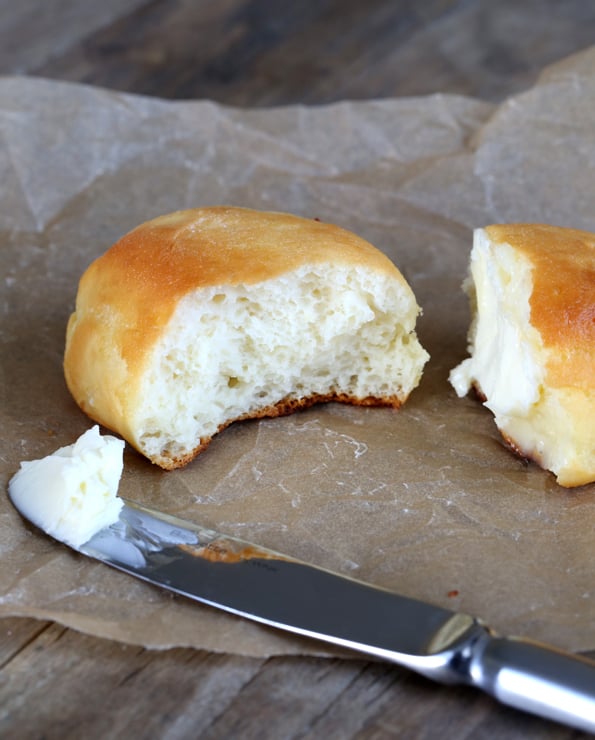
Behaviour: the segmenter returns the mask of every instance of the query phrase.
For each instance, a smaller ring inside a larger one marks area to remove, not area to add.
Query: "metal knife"
[[[179,594],[260,623],[324,641],[402,665],[440,683],[473,685],[505,704],[586,731],[595,732],[595,662],[528,640],[498,636],[478,619],[419,601],[316,567],[290,557],[125,500],[118,522],[104,529],[79,548],[80,552],[139,578]]]

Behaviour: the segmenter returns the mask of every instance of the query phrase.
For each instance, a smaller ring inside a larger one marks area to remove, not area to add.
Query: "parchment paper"
[[[400,412],[326,405],[286,418],[234,425],[186,469],[166,473],[128,449],[121,494],[367,581],[480,616],[497,630],[547,640],[573,650],[595,649],[595,485],[566,491],[549,474],[514,457],[502,444],[489,413],[472,399],[458,400],[447,382],[448,371],[465,355],[468,310],[460,285],[465,274],[473,228],[491,222],[540,221],[595,230],[595,49],[546,70],[535,88],[498,106],[453,95],[267,110],[235,110],[203,101],[167,102],[44,80],[9,78],[0,79],[1,372],[2,376],[0,479],[3,490],[21,460],[41,457],[72,441],[90,425],[66,392],[61,367],[65,327],[82,270],[119,236],[143,220],[178,208],[221,203],[282,210],[331,221],[352,229],[383,249],[404,272],[424,309],[418,334],[432,356],[421,385]],[[186,646],[253,655],[325,652],[325,648],[168,595],[72,552],[23,522],[4,494],[0,497],[0,614],[50,618],[88,633],[152,647]]]

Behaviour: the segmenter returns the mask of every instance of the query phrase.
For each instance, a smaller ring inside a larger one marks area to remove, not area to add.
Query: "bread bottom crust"
[[[192,451],[180,456],[167,456],[167,451],[162,451],[162,455],[156,455],[149,457],[153,463],[166,470],[172,470],[183,467],[190,462],[208,447],[216,435],[234,423],[244,421],[285,416],[318,404],[333,402],[363,407],[382,407],[398,409],[402,406],[403,400],[396,396],[378,397],[370,396],[359,398],[340,393],[330,393],[328,394],[316,394],[306,397],[293,398],[289,397],[278,402],[255,410],[229,420],[219,426],[216,433],[209,437],[200,439],[199,443]]]

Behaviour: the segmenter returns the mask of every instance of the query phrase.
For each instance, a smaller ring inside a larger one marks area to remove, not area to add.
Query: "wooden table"
[[[0,74],[28,74],[77,81],[168,98],[205,98],[240,106],[259,106],[447,92],[466,94],[495,101],[530,86],[543,66],[595,42],[595,6],[582,0],[464,1],[319,0],[287,4],[276,0],[172,0],[103,0],[99,3],[67,0],[0,0]],[[442,688],[399,668],[369,661],[295,657],[260,659],[182,649],[154,652],[79,634],[58,624],[23,618],[0,619],[0,736],[10,738],[346,738],[480,738],[578,738],[579,733],[500,706],[478,692],[465,688]]]

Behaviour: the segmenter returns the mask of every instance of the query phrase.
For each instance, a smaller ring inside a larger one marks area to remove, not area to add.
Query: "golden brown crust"
[[[542,224],[507,224],[487,226],[485,230],[490,240],[496,243],[506,243],[529,258],[533,265],[533,291],[530,301],[532,325],[539,331],[546,349],[551,350],[548,365],[548,384],[555,387],[572,386],[595,388],[595,234],[585,231]]]

